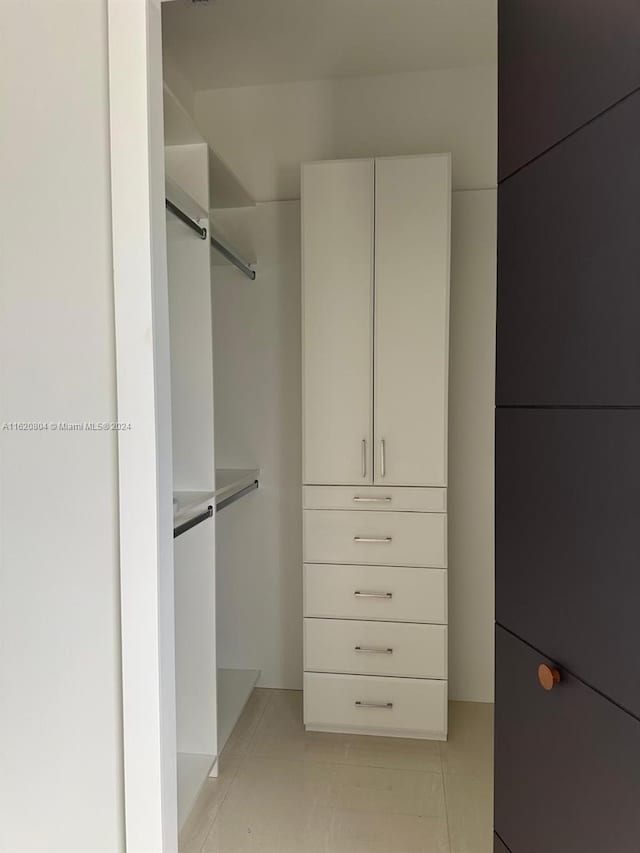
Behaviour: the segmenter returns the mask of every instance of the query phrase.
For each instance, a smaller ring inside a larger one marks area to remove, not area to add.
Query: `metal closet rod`
[[[254,270],[245,262],[234,253],[224,244],[212,235],[210,239],[213,247],[245,275],[251,280],[255,280],[256,274]],[[186,225],[197,233],[203,240],[207,238],[207,229],[202,227],[194,220],[167,198],[165,198],[166,208],[182,221]]]
[[[232,495],[226,498],[221,499],[220,501],[216,503],[216,512],[220,511],[243,497],[247,494],[259,487],[259,481],[256,479],[255,481]]]
[[[254,270],[249,265],[236,255],[225,245],[212,235],[210,239],[213,247],[246,276],[251,280],[255,280],[256,274]]]
[[[205,512],[202,513],[174,528],[173,534],[173,538],[176,538],[185,533],[194,527],[212,517],[214,512],[213,506],[210,505]]]
[[[204,241],[207,237],[207,229],[202,227],[194,220],[167,198],[165,198],[165,202],[166,208],[182,221],[186,225],[197,233]]]

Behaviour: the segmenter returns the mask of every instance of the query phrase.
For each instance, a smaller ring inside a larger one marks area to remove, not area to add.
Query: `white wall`
[[[103,851],[124,850],[116,433],[49,430],[38,432],[0,431],[0,849],[4,851]],[[0,240],[0,421],[58,422],[111,421],[116,419],[114,329],[110,210],[106,8],[103,2],[32,0],[4,0],[0,5],[0,28],[3,34],[0,61],[2,131],[0,135]]]
[[[261,686],[301,688],[302,678],[301,409],[300,312],[300,207],[298,202],[262,204],[242,214],[244,222],[240,224],[237,211],[219,212],[215,219],[249,256],[254,250],[258,258],[257,279],[252,283],[230,265],[213,267],[213,307],[216,462],[217,467],[260,467],[260,489],[216,515],[216,567],[218,587],[218,663],[221,667],[262,669]]]
[[[194,94],[195,117],[204,135],[259,201],[300,198],[299,169],[301,161],[451,151],[453,155],[453,189],[472,189],[496,186],[496,163],[497,81],[495,66],[475,67],[276,85],[202,91]]]
[[[195,92],[196,118],[204,134],[259,200],[299,197],[299,165],[306,160],[448,151],[453,153],[453,178],[449,465],[450,498],[449,527],[450,575],[450,694],[455,700],[492,701],[493,693],[494,554],[493,549],[493,440],[496,228],[497,84],[495,66]],[[234,359],[235,396],[251,385],[254,368],[260,376],[266,357],[277,370],[293,371],[298,362],[299,315],[289,313],[285,343],[280,325],[259,326],[260,350],[256,351],[253,331],[243,360]],[[275,585],[269,607],[260,609],[256,599],[256,617],[265,636],[275,630],[274,643],[280,643],[281,623],[298,625],[298,599]],[[273,452],[273,440],[258,444],[259,425],[250,423],[250,394],[241,405],[243,416],[231,406],[226,427],[216,422],[217,431],[227,430],[229,440],[246,440],[256,449],[254,464],[264,464]],[[261,559],[281,566],[282,577],[297,585],[297,547],[291,546],[286,567],[264,546]],[[299,414],[293,404],[277,414],[277,426],[289,438],[299,427]],[[262,535],[268,537],[270,524],[295,536],[293,509],[287,516],[275,510]],[[214,351],[216,365],[239,350],[229,329]],[[299,271],[288,263],[287,289],[293,304],[300,284]],[[296,484],[294,466],[277,485],[289,495]],[[236,575],[237,592],[254,582],[250,559],[244,576]],[[241,335],[242,318],[249,315],[252,303],[238,304],[235,334]],[[236,227],[238,244],[250,250],[252,241]],[[297,258],[300,246],[291,239],[289,251]],[[267,299],[260,310],[267,317],[272,307]],[[279,361],[268,355],[270,346],[276,349]],[[293,665],[290,648],[279,653],[289,655],[287,666]],[[241,538],[242,524],[238,522],[237,541]],[[255,285],[262,287],[261,271]],[[300,642],[292,629],[291,641]]]
[[[450,694],[452,698],[471,701],[493,701],[494,643],[494,407],[496,276],[496,189],[454,192],[452,203],[452,249],[450,327],[449,448],[449,640]]]

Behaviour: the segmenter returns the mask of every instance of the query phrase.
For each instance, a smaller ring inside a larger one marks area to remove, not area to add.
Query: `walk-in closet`
[[[357,4],[242,3],[174,1],[163,4],[163,80],[174,512],[175,652],[178,824],[185,853],[202,847],[212,791],[226,789],[230,761],[240,748],[286,758],[293,748],[280,728],[288,718],[305,753],[323,735],[375,743],[446,751],[451,716],[457,737],[461,736],[456,701],[490,710],[492,698],[492,546],[490,526],[493,378],[492,336],[495,290],[495,70],[464,42],[459,18],[446,69],[433,57],[425,65],[419,37],[403,52],[410,28],[425,21],[416,3],[400,3],[387,45],[377,55],[375,27],[365,32]],[[467,723],[489,749],[490,734],[480,710]],[[391,25],[382,3],[374,3],[375,26]],[[282,39],[286,29],[299,48]]]
[[[640,683],[633,649],[637,640],[640,480],[637,421],[640,401],[638,201],[640,197],[640,14],[632,0],[0,0],[0,217],[0,852],[13,853],[637,853],[640,834]]]

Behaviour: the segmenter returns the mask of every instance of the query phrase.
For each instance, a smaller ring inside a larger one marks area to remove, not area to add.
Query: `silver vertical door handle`
[[[384,478],[386,474],[386,449],[385,440],[381,438],[380,447],[380,467],[381,477]]]
[[[361,461],[362,477],[366,478],[367,474],[366,453],[367,448],[367,444],[366,439],[362,439],[361,446]]]

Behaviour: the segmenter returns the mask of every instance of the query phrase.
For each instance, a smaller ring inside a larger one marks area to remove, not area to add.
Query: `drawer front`
[[[537,669],[540,663],[555,664],[500,627],[496,632],[495,808],[495,830],[514,853],[637,853],[640,832],[640,722],[561,669],[561,681],[548,693],[538,684]]]
[[[389,736],[430,738],[445,740],[447,727],[447,681],[331,674],[304,673],[304,717],[306,728],[313,730],[334,730],[346,732],[383,734]]]
[[[304,486],[303,491],[304,509],[346,509],[378,511],[446,512],[447,489],[443,488],[382,487],[378,486],[361,487],[353,486]]]
[[[347,620],[315,619],[304,619],[304,667],[306,671],[396,676],[405,677],[447,679],[447,626]]]
[[[447,624],[447,571],[443,569],[348,565],[306,564],[304,568],[304,615],[308,617],[318,617]]]
[[[386,513],[362,511],[304,510],[304,562],[439,567],[446,568],[446,515],[438,513]]]

